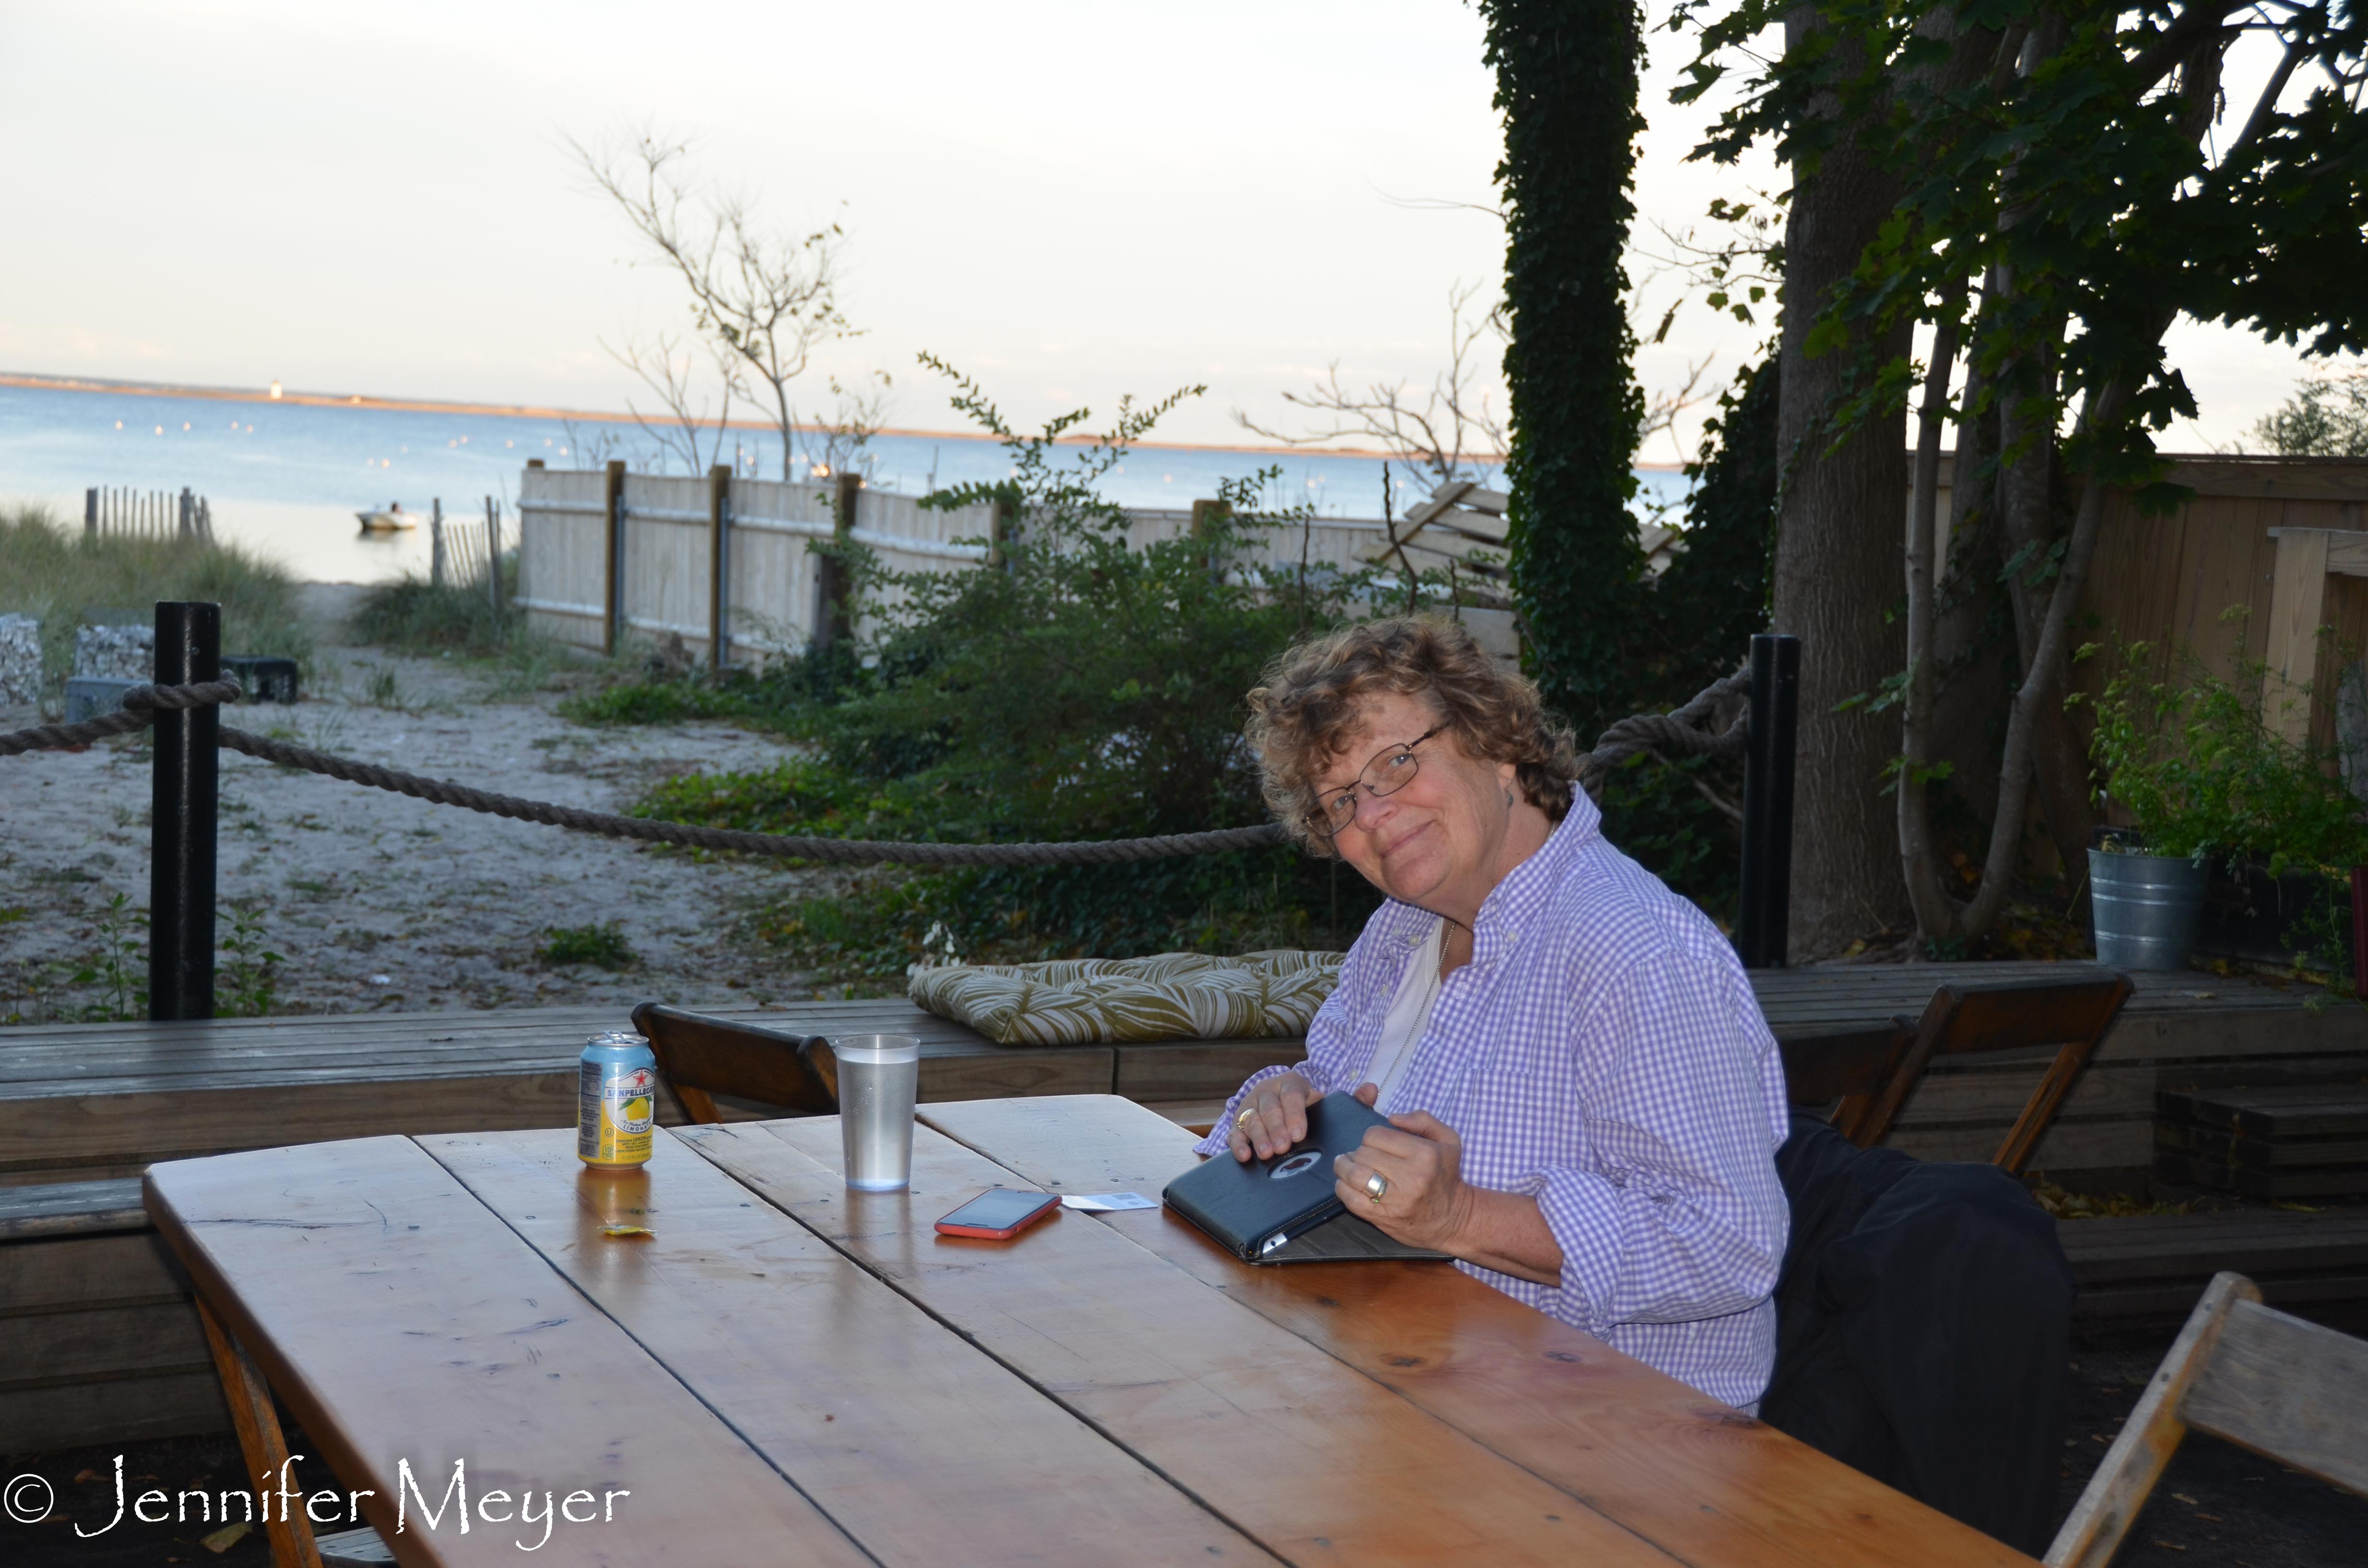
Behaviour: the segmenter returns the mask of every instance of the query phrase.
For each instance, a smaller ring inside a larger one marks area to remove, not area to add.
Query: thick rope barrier
[[[1752,679],[1748,667],[1711,684],[1679,708],[1666,713],[1634,715],[1616,722],[1601,733],[1594,749],[1581,759],[1583,773],[1600,773],[1641,753],[1728,757],[1742,756],[1748,744],[1748,709],[1739,712],[1726,729],[1714,733],[1703,727],[1722,706],[1749,692]]]
[[[509,796],[346,758],[223,725],[219,730],[220,745],[268,762],[417,799],[517,820],[625,839],[844,864],[901,864],[953,867],[1117,863],[1262,847],[1284,839],[1279,824],[1107,841],[955,844],[860,840],[763,834],[620,815]],[[1596,749],[1581,759],[1583,771],[1600,771],[1644,751],[1716,756],[1739,756],[1747,738],[1742,717],[1715,735],[1699,727],[1750,683],[1747,672],[1713,683],[1678,710],[1624,718],[1605,731]],[[40,726],[0,735],[0,756],[78,746],[146,727],[159,711],[234,702],[242,693],[237,682],[224,680],[177,686],[142,686],[125,693],[122,710],[79,723]]]
[[[128,733],[150,725],[157,710],[182,710],[236,701],[243,688],[234,681],[221,680],[177,686],[142,685],[125,691],[120,710],[73,724],[51,724],[0,734],[0,757],[45,749],[63,749],[85,745],[113,735]]]
[[[1274,825],[1110,841],[957,844],[860,840],[772,835],[623,816],[502,795],[336,756],[224,726],[222,744],[264,760],[431,801],[518,820],[613,836],[692,847],[729,850],[848,864],[890,863],[946,866],[1111,863],[1257,847],[1278,841],[1281,832]]]

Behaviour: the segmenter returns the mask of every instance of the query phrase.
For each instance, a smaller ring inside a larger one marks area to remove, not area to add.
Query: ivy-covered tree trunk
[[[1796,168],[1786,232],[1778,440],[1784,469],[1772,578],[1772,629],[1802,640],[1791,915],[1792,957],[1797,961],[1834,957],[1854,939],[1906,921],[1907,909],[1892,803],[1883,793],[1884,768],[1897,752],[1897,718],[1843,702],[1877,690],[1902,668],[1906,649],[1902,624],[1885,610],[1902,601],[1907,477],[1904,411],[1866,419],[1835,448],[1833,424],[1838,405],[1853,390],[1851,370],[1870,348],[1875,364],[1907,354],[1910,324],[1903,320],[1871,345],[1861,328],[1811,354],[1810,331],[1836,286],[1849,278],[1897,199],[1897,183],[1847,132],[1835,140],[1813,169]],[[1796,11],[1786,24],[1788,53],[1813,47],[1813,21]],[[1839,107],[1822,94],[1811,111],[1835,117]]]
[[[1634,378],[1622,256],[1632,217],[1633,142],[1644,125],[1636,108],[1640,16],[1633,0],[1481,0],[1507,147],[1497,173],[1508,228],[1505,307],[1510,334],[1504,364],[1513,430],[1508,459],[1510,570],[1534,668],[1550,700],[1588,738],[1630,710],[1627,634],[1636,615],[1643,560],[1629,506],[1635,491],[1633,463],[1645,402]]]

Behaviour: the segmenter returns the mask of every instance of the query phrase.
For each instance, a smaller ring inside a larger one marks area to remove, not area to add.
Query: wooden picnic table
[[[423,1528],[420,1499],[398,1493],[404,1463],[431,1507],[463,1464],[472,1504],[502,1491],[497,1516],[578,1498],[551,1537],[563,1563],[1200,1563],[2004,1564],[2028,1559],[1440,1263],[1387,1262],[1249,1267],[1163,1210],[1056,1216],[1008,1244],[937,1236],[931,1221],[990,1185],[1153,1195],[1193,1160],[1189,1134],[1122,1097],[1092,1095],[925,1105],[909,1193],[856,1194],[840,1183],[836,1119],[735,1123],[665,1132],[643,1176],[586,1175],[562,1130],[371,1138],[160,1164],[146,1177],[146,1205],[211,1307],[302,1424],[302,1430],[404,1563],[515,1562],[521,1527],[480,1517]]]

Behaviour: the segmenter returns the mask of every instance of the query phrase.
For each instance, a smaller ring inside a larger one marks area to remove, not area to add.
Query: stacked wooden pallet
[[[2368,1084],[2293,1085],[2269,1087],[2165,1089],[2157,1094],[2155,1175],[2163,1182],[2270,1199],[2368,1197]]]
[[[2246,1206],[2212,1213],[2066,1221],[2057,1229],[2080,1289],[2075,1316],[2087,1327],[2173,1325],[2190,1312],[2214,1270],[2241,1272],[2260,1286],[2269,1303],[2312,1318],[2357,1316],[2368,1300],[2368,1207],[2304,1213]]]

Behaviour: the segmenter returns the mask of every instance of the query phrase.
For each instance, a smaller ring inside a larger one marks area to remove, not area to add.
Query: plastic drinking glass
[[[846,1186],[860,1191],[903,1190],[909,1183],[920,1048],[917,1036],[870,1034],[835,1038],[830,1041],[837,1063]]]

